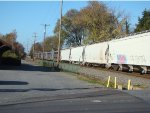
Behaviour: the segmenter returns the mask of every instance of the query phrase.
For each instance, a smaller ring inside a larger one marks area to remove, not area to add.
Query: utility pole
[[[28,47],[28,40],[26,45],[27,51],[27,56],[29,54]]]
[[[42,24],[44,27],[44,34],[43,47],[43,59],[44,61],[44,57],[45,47],[45,42],[46,32],[46,28],[51,25],[47,24]]]
[[[34,62],[35,52],[35,43],[37,35],[37,33],[34,33],[34,37],[33,35],[34,39],[33,50],[33,60]]]
[[[59,34],[58,47],[58,51],[57,62],[57,66],[59,66],[60,58],[60,45],[61,35],[62,21],[61,22],[62,18],[62,10],[63,0],[61,0],[60,7],[60,23],[59,30]]]

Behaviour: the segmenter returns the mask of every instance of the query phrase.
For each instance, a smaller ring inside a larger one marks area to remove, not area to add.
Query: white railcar
[[[58,51],[53,51],[53,56],[52,57],[54,61],[56,61],[58,56]]]
[[[148,33],[136,34],[138,35],[129,36],[124,38],[113,40],[109,42],[109,62],[113,64],[124,64],[133,66],[136,65],[142,67],[145,71],[146,73],[147,69],[145,69],[145,66],[150,66],[150,36],[150,32],[146,32]]]
[[[47,60],[53,60],[53,56],[52,58],[53,54],[53,52],[52,51],[50,52],[45,52],[44,54],[45,56],[43,57]]]
[[[49,60],[48,57],[48,52],[44,52],[44,59]]]
[[[90,45],[88,45],[85,47],[84,60],[85,63],[89,63],[100,64],[107,64],[108,60],[107,57],[108,47],[108,43],[106,42],[102,42],[104,43],[98,43]]]
[[[70,61],[70,59],[71,49],[64,49],[62,50],[61,51],[61,58],[60,56],[61,60],[62,61]]]
[[[40,53],[40,59],[43,59],[43,53]]]
[[[110,41],[109,44],[109,46],[110,60],[108,60],[112,63],[119,64],[124,64],[139,65],[150,66],[150,44],[149,46],[150,42],[150,32],[146,33],[130,36],[120,39]]]
[[[83,61],[83,56],[82,58],[83,50],[84,46],[79,46],[81,47],[72,48],[71,51],[70,60],[71,62],[82,63]]]

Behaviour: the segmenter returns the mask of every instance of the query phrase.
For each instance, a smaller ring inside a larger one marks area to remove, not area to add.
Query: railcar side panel
[[[71,49],[63,49],[65,50],[61,50],[61,61],[70,61],[70,55]]]
[[[140,34],[132,36],[131,36],[124,38],[110,41],[109,44],[109,55],[110,53],[109,62],[111,63],[118,64],[122,64],[137,65],[141,65],[150,66],[150,32],[146,33]]]
[[[84,62],[93,63],[102,64],[106,64],[107,62],[107,54],[108,44],[105,42],[101,43],[99,43],[91,45],[86,46],[85,49]]]
[[[83,52],[83,48],[85,47],[82,46],[80,47],[72,48],[71,51],[70,60],[74,62],[74,61],[77,62],[83,62],[82,54]]]

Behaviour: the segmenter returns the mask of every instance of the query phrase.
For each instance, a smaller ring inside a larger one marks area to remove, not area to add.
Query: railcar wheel
[[[119,71],[119,65],[112,65],[112,69],[116,71]]]

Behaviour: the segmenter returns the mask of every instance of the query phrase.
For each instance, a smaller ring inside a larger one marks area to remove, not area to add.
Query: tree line
[[[86,44],[90,44],[104,41],[108,40],[124,35],[131,33],[130,27],[130,23],[128,17],[124,13],[108,8],[103,2],[95,1],[89,1],[86,7],[82,8],[81,10],[71,9],[65,13],[62,17],[62,24],[61,29],[62,27],[61,34],[61,47],[64,47],[62,46],[68,47],[73,46],[71,47],[80,46]],[[58,18],[56,25],[54,29],[54,35],[52,36],[47,37],[44,42],[38,42],[34,44],[35,50],[35,52],[39,52],[42,51],[43,43],[44,43],[45,47],[45,51],[51,51],[52,49],[57,50],[58,43],[59,23],[60,20]],[[142,14],[142,17],[138,19],[138,22],[134,31],[132,32],[139,32],[145,30],[149,30],[150,28],[150,11],[145,9]],[[30,55],[33,51],[33,44],[30,51]]]
[[[12,46],[12,50],[21,58],[25,57],[26,53],[25,54],[25,50],[22,44],[17,41],[17,34],[16,30],[13,30],[13,31],[5,35],[0,34],[0,39],[4,40],[5,41]]]

